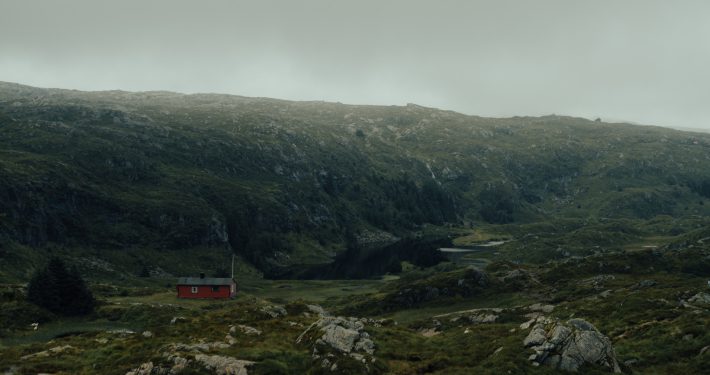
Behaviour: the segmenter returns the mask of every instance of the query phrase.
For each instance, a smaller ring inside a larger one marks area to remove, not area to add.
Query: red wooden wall
[[[203,285],[195,286],[198,288],[197,293],[191,293],[192,286],[186,285],[178,285],[177,288],[178,298],[230,298],[230,285],[225,285],[215,286]],[[213,288],[217,288],[219,289],[213,292]]]

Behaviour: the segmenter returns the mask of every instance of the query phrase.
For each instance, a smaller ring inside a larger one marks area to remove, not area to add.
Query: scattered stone
[[[639,363],[639,360],[635,358],[631,359],[624,361],[624,365],[628,366],[629,367],[633,366]]]
[[[520,329],[526,330],[526,329],[530,328],[531,325],[536,322],[536,318],[538,317],[535,317],[519,325]]]
[[[107,338],[99,338],[94,340],[96,341],[96,342],[100,344],[105,344],[109,341],[108,340]]]
[[[170,324],[175,324],[179,322],[182,322],[187,320],[186,318],[181,316],[176,316],[178,317],[173,317],[170,322]]]
[[[554,305],[544,305],[540,303],[536,303],[529,306],[528,307],[529,310],[535,312],[549,313],[553,311],[555,307]]]
[[[581,319],[571,319],[564,323],[557,321],[549,324],[537,323],[522,343],[536,352],[528,357],[535,365],[543,364],[561,370],[576,371],[586,363],[595,364],[607,367],[617,373],[621,371],[609,338],[600,333],[591,323]]]
[[[210,356],[201,354],[195,355],[195,360],[203,364],[206,369],[213,371],[218,375],[247,375],[248,373],[246,367],[253,365],[255,362],[243,360],[239,360],[232,357],[214,355]]]
[[[321,317],[330,315],[320,306],[316,305],[306,305],[307,308],[310,312],[315,314]]]
[[[579,284],[585,286],[591,286],[595,288],[601,288],[606,281],[613,280],[615,279],[615,275],[604,274],[600,275],[599,275],[579,281]]]
[[[275,305],[268,305],[270,306],[265,306],[260,309],[260,311],[268,315],[272,318],[276,318],[284,316],[288,315],[287,314],[287,312],[285,308],[281,306]]]
[[[688,301],[689,303],[704,304],[710,304],[710,294],[704,292],[700,292],[692,296]]]
[[[710,353],[710,345],[703,347],[700,351],[698,355],[702,356],[703,355],[707,353]]]
[[[126,375],[150,375],[152,374],[155,367],[153,363],[154,362],[147,362],[142,364],[137,368],[127,372]]]
[[[225,349],[230,347],[230,344],[223,342],[210,342],[206,343],[201,343],[187,344],[179,343],[171,344],[172,351],[195,352],[207,352],[211,350],[218,349]]]
[[[424,329],[420,330],[420,334],[425,337],[432,337],[440,334],[442,333],[435,328],[427,328],[429,329]],[[467,331],[463,333],[468,333],[468,331]]]
[[[236,333],[237,329],[238,330],[247,335],[261,335],[262,331],[252,327],[244,325],[238,325],[234,326],[231,326],[229,332],[231,334]]]
[[[69,350],[74,350],[75,348],[69,345],[59,346],[51,348],[47,350],[27,355],[21,357],[22,360],[32,359],[33,358],[48,357],[51,355],[60,354],[65,352]]]
[[[225,337],[225,342],[229,344],[229,345],[233,345],[237,343],[237,341],[234,337],[229,334],[228,333]]]
[[[499,280],[503,282],[510,280],[518,279],[527,277],[529,273],[525,271],[520,269],[515,269],[505,273],[505,274],[499,277]]]
[[[125,329],[120,329],[116,330],[110,330],[106,332],[112,334],[125,335],[130,335],[135,334],[135,332],[131,330]]]
[[[144,331],[142,334],[143,337],[147,338],[151,338],[153,335],[154,334],[150,331]]]
[[[657,283],[657,282],[653,280],[642,280],[633,287],[633,289],[640,289],[652,287],[658,284]]]
[[[468,316],[468,320],[472,323],[476,324],[485,323],[493,323],[497,320],[498,316],[499,315],[481,313],[481,314],[472,315]]]
[[[614,290],[609,289],[604,291],[600,293],[599,292],[599,297],[604,298],[608,298],[613,291]]]

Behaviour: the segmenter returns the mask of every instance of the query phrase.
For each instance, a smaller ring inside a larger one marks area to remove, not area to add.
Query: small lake
[[[437,250],[442,253],[451,261],[458,264],[471,265],[481,268],[485,267],[490,261],[489,256],[495,252],[496,247],[505,243],[507,241],[491,241],[489,242],[474,245],[464,248],[450,248],[446,247],[440,248]]]

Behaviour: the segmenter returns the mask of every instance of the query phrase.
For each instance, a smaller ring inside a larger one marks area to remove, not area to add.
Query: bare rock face
[[[610,340],[596,329],[591,323],[581,319],[572,319],[564,323],[559,321],[551,322],[542,321],[535,324],[522,344],[536,352],[528,357],[536,365],[543,364],[557,369],[576,372],[582,365],[587,364],[601,365],[616,373],[620,373],[621,371]]]

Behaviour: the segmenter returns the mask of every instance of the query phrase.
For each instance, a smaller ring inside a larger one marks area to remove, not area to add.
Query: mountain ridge
[[[87,92],[0,83],[0,123],[6,136],[0,141],[1,203],[0,237],[4,243],[39,248],[56,245],[67,248],[138,249],[148,252],[163,249],[232,249],[266,275],[277,275],[286,268],[328,263],[354,243],[360,231],[386,231],[401,237],[415,234],[427,225],[461,225],[523,223],[554,217],[650,219],[661,214],[678,218],[709,213],[702,201],[710,196],[710,135],[683,132],[660,127],[611,124],[564,116],[485,118],[419,106],[363,106],[324,102],[298,102],[217,94],[184,94],[165,92]]]

